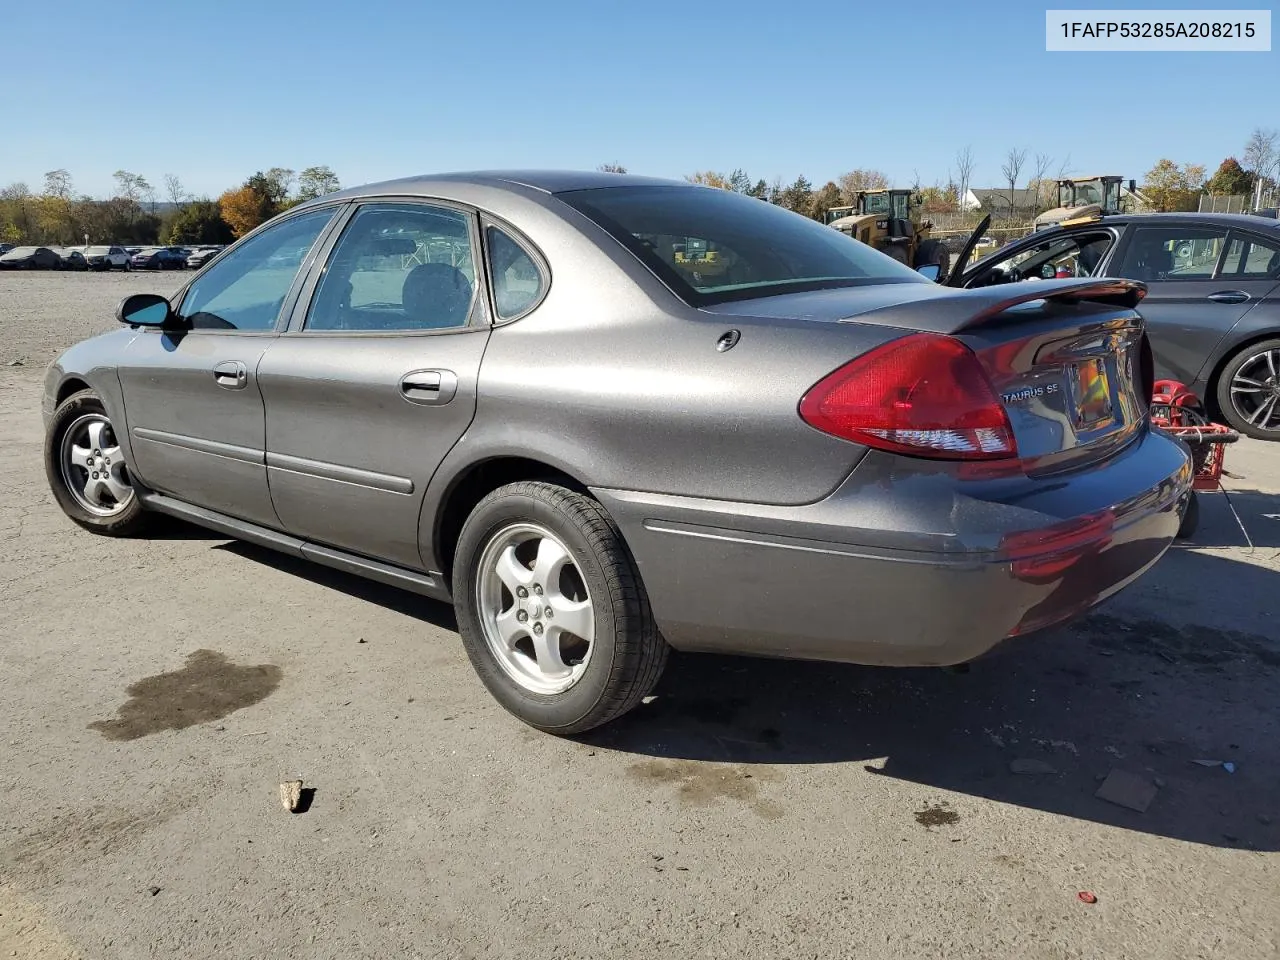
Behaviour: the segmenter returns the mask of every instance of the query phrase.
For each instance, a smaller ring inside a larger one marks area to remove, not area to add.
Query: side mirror
[[[137,293],[124,298],[117,309],[117,318],[119,322],[133,326],[162,327],[170,325],[174,316],[169,301],[161,295],[148,293]]]
[[[933,264],[926,264],[917,268],[917,272],[931,281],[938,282],[941,268],[939,264]]]

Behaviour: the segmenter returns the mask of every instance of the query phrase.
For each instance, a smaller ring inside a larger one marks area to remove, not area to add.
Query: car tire
[[[915,266],[916,270],[923,266],[934,264],[939,265],[939,282],[946,281],[950,265],[951,254],[944,242],[938,239],[927,239],[922,242],[917,249]]]
[[[1219,412],[1230,426],[1243,434],[1261,440],[1280,441],[1280,337],[1252,344],[1238,351],[1227,363],[1218,379],[1215,392]]]
[[[101,399],[91,390],[82,390],[70,396],[58,406],[49,424],[44,445],[44,454],[46,474],[52,493],[65,514],[78,525],[94,533],[113,536],[129,536],[141,531],[146,519],[140,500],[130,485],[127,467],[120,454],[116,463],[107,463],[109,478],[97,484],[94,466],[99,466],[105,452],[120,450]],[[73,448],[89,451],[89,464],[75,462],[84,457],[73,453]],[[100,444],[96,449],[91,445],[94,439]],[[127,488],[127,496],[118,492]]]
[[[504,708],[532,727],[558,735],[576,735],[608,723],[635,707],[657,685],[670,651],[658,631],[641,578],[616,525],[596,500],[549,482],[524,481],[498,488],[480,501],[464,523],[454,556],[452,588],[460,635],[471,663],[485,686]]]
[[[1189,539],[1193,537],[1197,529],[1199,520],[1199,503],[1196,491],[1192,490],[1189,495],[1187,504],[1178,531],[1176,535],[1177,539]]]

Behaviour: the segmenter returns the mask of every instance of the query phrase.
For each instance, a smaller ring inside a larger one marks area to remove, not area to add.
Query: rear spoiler
[[[954,290],[935,298],[893,305],[849,317],[845,322],[867,323],[944,334],[951,334],[982,325],[1017,305],[1041,301],[1067,305],[1093,303],[1134,310],[1146,294],[1147,286],[1141,281],[1107,278],[1072,278],[1059,280],[1027,281],[974,289]]]

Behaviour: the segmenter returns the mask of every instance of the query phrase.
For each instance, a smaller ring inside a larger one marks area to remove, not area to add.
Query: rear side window
[[[1280,243],[1272,243],[1253,236],[1241,234],[1233,234],[1224,259],[1220,275],[1224,278],[1249,279],[1280,279]]]
[[[491,276],[493,284],[496,313],[500,320],[508,320],[520,316],[536,303],[543,291],[545,281],[540,270],[528,252],[506,232],[490,224],[486,229],[486,242]]]
[[[630,186],[571,191],[558,194],[558,198],[588,217],[617,239],[685,301],[696,306],[810,290],[896,282],[930,282],[908,267],[831,228],[767,202],[728,191],[698,186]]]
[[[1217,227],[1175,226],[1137,227],[1116,273],[1121,277],[1146,281],[1173,281],[1207,279],[1212,277],[1225,243],[1226,231]]]

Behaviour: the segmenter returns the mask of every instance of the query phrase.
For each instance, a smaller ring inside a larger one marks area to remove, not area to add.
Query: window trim
[[[313,267],[318,251],[324,248],[335,225],[342,217],[342,208],[350,202],[343,200],[310,206],[305,209],[291,210],[260,225],[219,252],[218,260],[228,255],[243,243],[275,226],[282,225],[297,217],[330,210],[330,219],[321,230],[300,264],[293,281],[283,300],[274,325],[270,329],[250,330],[207,328],[194,328],[181,331],[184,336],[196,335],[274,337],[279,335],[286,329],[302,288]],[[170,300],[175,314],[181,316],[181,310],[193,284],[205,274],[203,270],[197,272],[183,284]]]
[[[353,338],[423,337],[453,335],[491,330],[493,313],[484,293],[481,275],[486,266],[476,254],[481,250],[477,211],[466,204],[444,198],[395,194],[362,197],[349,201],[349,207],[335,221],[335,229],[327,236],[295,301],[287,323],[281,333],[283,337]],[[341,241],[347,227],[363,207],[396,204],[444,207],[464,214],[467,219],[476,271],[477,289],[466,323],[456,327],[410,330],[307,330],[305,322],[316,292],[337,246]]]
[[[481,211],[479,215],[481,236],[483,244],[483,261],[489,307],[492,323],[495,327],[517,322],[535,311],[546,299],[552,286],[552,274],[547,260],[540,249],[519,230],[508,222],[494,215]],[[507,318],[501,317],[497,309],[494,279],[486,233],[490,226],[504,233],[529,256],[540,276],[540,289],[538,295],[519,313]]]

